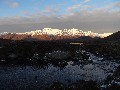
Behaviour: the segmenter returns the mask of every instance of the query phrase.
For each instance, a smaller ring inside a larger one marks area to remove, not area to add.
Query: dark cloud
[[[90,22],[92,23],[86,22],[65,22],[49,23],[33,23],[29,24],[31,23],[27,24],[18,24],[4,25],[0,25],[0,32],[23,32],[35,30],[40,29],[42,29],[46,27],[47,28],[56,28],[61,29],[68,28],[66,29],[75,28],[82,29],[84,31],[91,31],[99,33],[115,32],[116,32],[120,30],[120,24],[119,26],[120,21],[116,22],[112,22],[106,21],[107,22],[102,21],[104,22]]]

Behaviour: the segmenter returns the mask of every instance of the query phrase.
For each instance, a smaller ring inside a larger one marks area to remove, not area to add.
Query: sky
[[[91,31],[100,33],[111,32],[115,32],[120,31],[120,0],[0,0],[0,33],[5,32],[22,32],[29,31],[37,29],[48,28],[56,28],[60,29],[67,28],[76,28],[81,29],[84,31]]]

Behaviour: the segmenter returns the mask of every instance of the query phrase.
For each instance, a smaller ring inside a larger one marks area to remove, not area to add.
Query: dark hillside
[[[116,32],[109,36],[105,38],[104,39],[104,40],[113,41],[120,41],[120,31],[119,31],[117,32]]]

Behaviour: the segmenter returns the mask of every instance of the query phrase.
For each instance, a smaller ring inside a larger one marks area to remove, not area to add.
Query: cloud
[[[40,23],[44,22],[42,23],[55,22],[64,22],[68,21],[67,22],[71,21],[82,22],[92,22],[97,21],[95,22],[99,21],[97,22],[102,21],[111,21],[111,22],[116,20],[117,21],[119,20],[120,22],[120,10],[112,10],[112,11],[107,8],[106,10],[105,7],[99,8],[92,8],[91,6],[87,5],[81,5],[85,7],[80,8],[82,6],[79,4],[77,5],[76,5],[70,8],[67,9],[70,10],[70,11],[75,9],[79,8],[79,10],[79,11],[74,12],[70,12],[63,14],[59,15],[59,9],[54,9],[49,7],[45,8],[41,13],[41,11],[30,16],[31,15],[23,17],[22,16],[20,17],[10,17],[0,18],[0,24],[7,23],[7,24],[16,23],[34,23],[34,22]],[[25,12],[22,13],[28,14],[29,13],[25,11]],[[88,8],[92,10],[87,10]]]
[[[0,3],[3,3],[11,8],[16,8],[20,6],[18,2],[16,2],[13,0],[0,0]]]
[[[41,27],[45,28],[44,27],[61,28],[73,28],[71,27],[82,29],[87,31],[90,30],[96,32],[114,32],[119,30],[120,28],[120,24],[119,26],[120,20],[120,8],[119,10],[117,10],[112,7],[118,7],[120,3],[120,2],[117,2],[110,4],[104,7],[97,8],[93,8],[92,6],[87,5],[83,3],[82,3],[75,5],[72,6],[66,9],[70,12],[68,12],[63,14],[59,14],[60,10],[55,8],[47,7],[42,11],[33,14],[35,15],[30,15],[22,17],[8,17],[0,18],[0,25],[15,24],[35,23],[39,23],[40,24],[35,26],[39,28],[36,28],[38,29]],[[29,27],[28,30],[32,30],[32,24],[30,29]],[[0,30],[8,30],[2,28]],[[75,12],[72,12],[77,9],[79,9]],[[22,12],[26,14],[27,14],[26,10],[25,12]],[[20,28],[19,30],[22,28],[18,27]],[[12,27],[11,31],[13,29]],[[40,25],[42,26],[39,26]],[[35,27],[34,28],[36,29]]]
[[[78,5],[74,5],[72,6],[67,8],[68,11],[74,11],[76,9],[81,8],[79,7],[83,4],[76,4]]]
[[[120,10],[120,1],[118,2],[113,2],[113,3],[108,5],[104,7],[102,7],[106,9],[119,8]]]
[[[24,15],[27,16],[25,15],[30,15],[30,12],[26,10],[24,10],[20,12],[20,14]]]
[[[43,13],[55,13],[59,12],[59,9],[55,8],[54,9],[50,7],[46,7],[43,11]]]
[[[77,2],[77,0],[72,0],[73,2]]]
[[[92,0],[84,0],[84,2],[90,2]]]
[[[111,11],[111,8],[115,6],[119,6],[120,2],[116,2],[118,3],[113,3],[101,8],[93,8],[92,6],[81,3],[67,8],[67,9],[69,12],[63,14],[59,14],[60,10],[57,8],[46,7],[43,11],[39,11],[39,12],[32,14],[34,15],[29,15],[24,17],[20,16],[22,17],[6,17],[3,19],[3,18],[1,19],[0,17],[0,25],[1,23],[2,25],[4,20],[4,25],[5,23],[9,24],[14,23],[40,23],[57,22],[64,22],[68,21],[67,22],[71,21],[82,22],[92,22],[97,21],[95,22],[104,21],[113,21],[117,20],[116,21],[120,20],[120,10],[112,9]],[[29,12],[25,11],[21,12],[24,14],[29,14]],[[77,9],[80,9],[75,12],[71,12]]]
[[[8,3],[9,5],[9,7],[14,8],[15,8],[19,7],[19,3],[17,2],[12,2]]]
[[[87,8],[85,7],[89,5],[85,5],[86,3],[92,1],[90,0],[83,0],[85,1],[80,3],[67,8],[67,11],[73,11],[81,8],[81,7],[85,8],[83,7]]]
[[[112,5],[115,6],[120,6],[120,1],[116,2],[113,2]]]
[[[112,4],[112,6],[119,7],[120,7],[120,1],[118,2],[116,2]]]

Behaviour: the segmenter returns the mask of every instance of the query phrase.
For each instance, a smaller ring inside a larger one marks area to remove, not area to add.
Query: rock
[[[8,58],[13,59],[17,58],[17,55],[13,54],[10,54],[8,57]]]
[[[39,54],[35,53],[33,56],[34,59],[39,59]]]
[[[59,60],[63,59],[66,59],[70,57],[71,56],[69,52],[68,51],[64,52],[66,51],[55,51],[51,53],[47,53],[45,54],[48,58],[57,59],[61,59]]]

